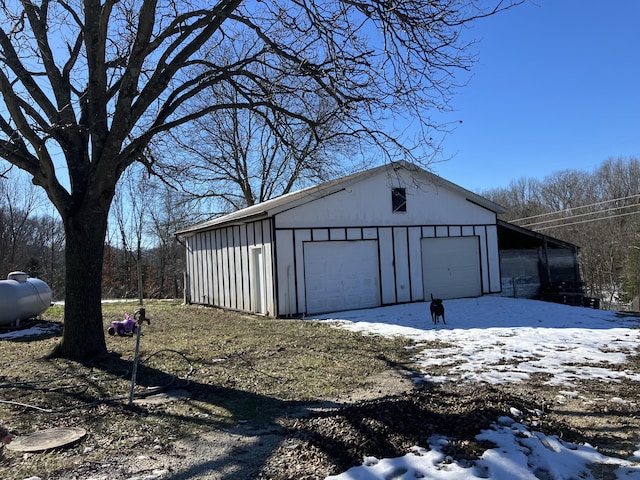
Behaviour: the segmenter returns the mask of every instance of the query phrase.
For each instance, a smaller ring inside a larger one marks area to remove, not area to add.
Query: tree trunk
[[[101,290],[104,248],[108,217],[108,205],[102,205],[99,199],[91,201],[87,199],[78,210],[64,218],[66,230],[66,246],[65,250],[66,266],[66,284],[64,325],[62,342],[55,353],[63,357],[74,360],[83,361],[102,356],[107,353],[101,307]]]

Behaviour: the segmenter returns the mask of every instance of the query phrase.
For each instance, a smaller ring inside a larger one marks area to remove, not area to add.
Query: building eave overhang
[[[548,235],[525,228],[516,225],[503,220],[498,220],[497,223],[498,227],[505,228],[518,233],[524,235],[554,244],[560,247],[577,251],[581,248],[579,246],[566,241],[555,238]]]

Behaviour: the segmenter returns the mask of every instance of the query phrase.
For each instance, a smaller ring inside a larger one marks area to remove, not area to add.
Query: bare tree
[[[66,357],[83,360],[106,353],[100,303],[104,245],[109,210],[119,178],[133,162],[143,161],[151,171],[155,164],[144,153],[154,136],[213,112],[262,107],[319,128],[327,119],[307,116],[306,104],[327,100],[336,104],[348,129],[381,144],[401,147],[381,122],[397,114],[415,116],[428,132],[430,110],[445,108],[455,85],[455,69],[468,69],[473,62],[460,35],[465,24],[509,7],[514,2],[497,0],[488,8],[488,2],[437,0],[390,1],[386,0],[308,2],[220,0],[214,3],[196,0],[26,0],[0,3],[0,157],[30,173],[35,184],[42,186],[61,217],[65,228],[66,298],[64,334],[57,353]],[[231,105],[211,95],[211,88],[231,89],[238,100]],[[250,48],[234,49],[236,38],[251,39]],[[206,95],[210,102],[193,101]]]
[[[541,184],[540,195],[542,202],[552,211],[563,211],[566,216],[570,216],[573,208],[589,203],[591,201],[590,194],[592,186],[591,178],[587,173],[574,170],[562,170],[544,178]]]
[[[634,247],[638,245],[639,230],[638,223],[640,216],[640,160],[632,158],[628,159],[607,159],[593,174],[593,189],[599,200],[607,201],[599,206],[600,213],[598,221],[588,225],[588,230],[584,236],[584,256],[590,255],[595,259],[591,262],[592,282],[600,291],[605,300],[614,303],[632,294],[635,288],[625,293],[625,278],[628,285],[637,286],[635,279],[639,278],[640,273],[637,269],[636,252]]]
[[[195,121],[186,128],[176,129],[171,139],[178,147],[181,154],[190,156],[190,169],[182,171],[182,176],[171,175],[192,197],[217,200],[218,209],[213,208],[213,213],[226,213],[288,193],[294,188],[322,182],[344,173],[342,160],[353,150],[352,144],[347,141],[343,123],[335,121],[322,121],[313,127],[297,119],[292,119],[280,112],[266,109],[242,110],[231,109],[227,112],[208,115]],[[162,159],[166,156],[159,153],[158,158]]]
[[[8,274],[10,270],[25,269],[25,249],[29,243],[29,238],[35,226],[32,221],[35,217],[35,211],[42,201],[38,190],[18,172],[7,173],[9,177],[0,180],[0,243],[2,254],[0,260],[0,268]]]
[[[508,208],[502,218],[508,221],[525,218],[532,217],[549,211],[548,206],[544,205],[541,193],[541,184],[539,180],[531,178],[524,177],[511,181],[507,188],[497,188],[480,193],[485,197],[493,201],[498,204]]]
[[[155,188],[152,183],[149,189],[151,193],[147,198],[151,201],[150,216],[150,232],[152,240],[152,247],[149,252],[153,255],[150,260],[152,275],[154,279],[150,293],[150,297],[162,297],[169,296],[175,298],[180,295],[180,287],[183,283],[182,273],[185,268],[184,255],[185,257],[184,246],[177,243],[174,233],[181,228],[186,226],[190,217],[190,202],[186,201],[183,195],[168,187],[163,183],[156,182]]]
[[[142,277],[142,262],[143,242],[149,215],[149,204],[146,198],[146,183],[143,170],[132,167],[123,174],[123,181],[118,185],[111,209],[112,216],[118,228],[120,244],[127,257],[131,259],[135,268],[134,278],[140,306],[143,304],[144,292],[144,285]]]
[[[64,274],[65,270],[64,261],[64,232],[63,225],[59,217],[54,211],[49,214],[45,213],[38,215],[35,221],[36,225],[35,236],[33,240],[35,252],[38,252],[38,258],[41,263],[42,271],[42,278],[47,281],[53,292],[54,298],[58,299],[63,298],[64,290]]]
[[[328,92],[317,89],[314,78],[289,74],[289,59],[272,55],[267,64],[253,63],[244,67],[256,76],[263,78],[264,85],[268,85],[269,96],[278,95],[279,109],[274,109],[268,104],[257,104],[243,110],[234,107],[242,102],[244,94],[233,87],[216,85],[210,89],[210,97],[195,100],[204,103],[197,106],[204,109],[213,97],[216,103],[227,106],[173,130],[168,140],[165,135],[157,157],[161,164],[168,151],[176,151],[189,156],[189,168],[181,171],[186,175],[176,175],[170,171],[175,162],[169,159],[170,178],[179,182],[186,192],[197,198],[218,200],[210,203],[217,204],[221,214],[255,204],[289,192],[294,188],[322,182],[344,173],[345,158],[354,159],[355,140],[370,140],[364,130],[356,132],[346,126],[351,123],[343,104],[334,100]],[[210,53],[210,61],[214,56],[221,57],[220,62],[229,57],[248,56],[254,48],[254,41],[246,35],[237,36],[232,50],[220,49]],[[167,146],[167,140],[176,144],[178,148]],[[377,134],[372,134],[373,141],[381,140]],[[293,92],[308,92],[302,96]],[[292,116],[288,112],[301,112]]]

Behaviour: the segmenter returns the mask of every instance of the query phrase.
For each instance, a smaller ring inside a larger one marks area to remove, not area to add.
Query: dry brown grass
[[[72,468],[79,460],[101,462],[111,452],[153,443],[157,438],[170,439],[231,425],[243,420],[272,421],[304,403],[330,398],[369,386],[371,377],[387,368],[407,365],[408,340],[359,335],[316,322],[274,319],[170,302],[152,302],[144,305],[152,324],[143,326],[136,396],[148,394],[155,387],[186,388],[190,394],[188,400],[151,407],[127,407],[135,337],[106,336],[110,357],[85,364],[47,357],[60,340],[59,335],[0,340],[2,355],[0,382],[0,421],[18,435],[53,427],[74,426],[85,428],[94,445],[100,445],[99,453],[84,455],[82,445],[61,452],[39,453],[22,462],[13,451],[0,458],[0,478],[26,478],[46,471],[52,474]],[[112,320],[119,320],[139,307],[136,302],[106,303],[103,308],[105,331]],[[63,307],[55,306],[46,311],[43,318],[49,322],[62,322]]]

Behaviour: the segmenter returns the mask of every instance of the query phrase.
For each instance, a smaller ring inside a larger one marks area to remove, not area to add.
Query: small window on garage
[[[406,201],[406,188],[392,188],[392,210],[394,213],[401,212],[407,212]]]

